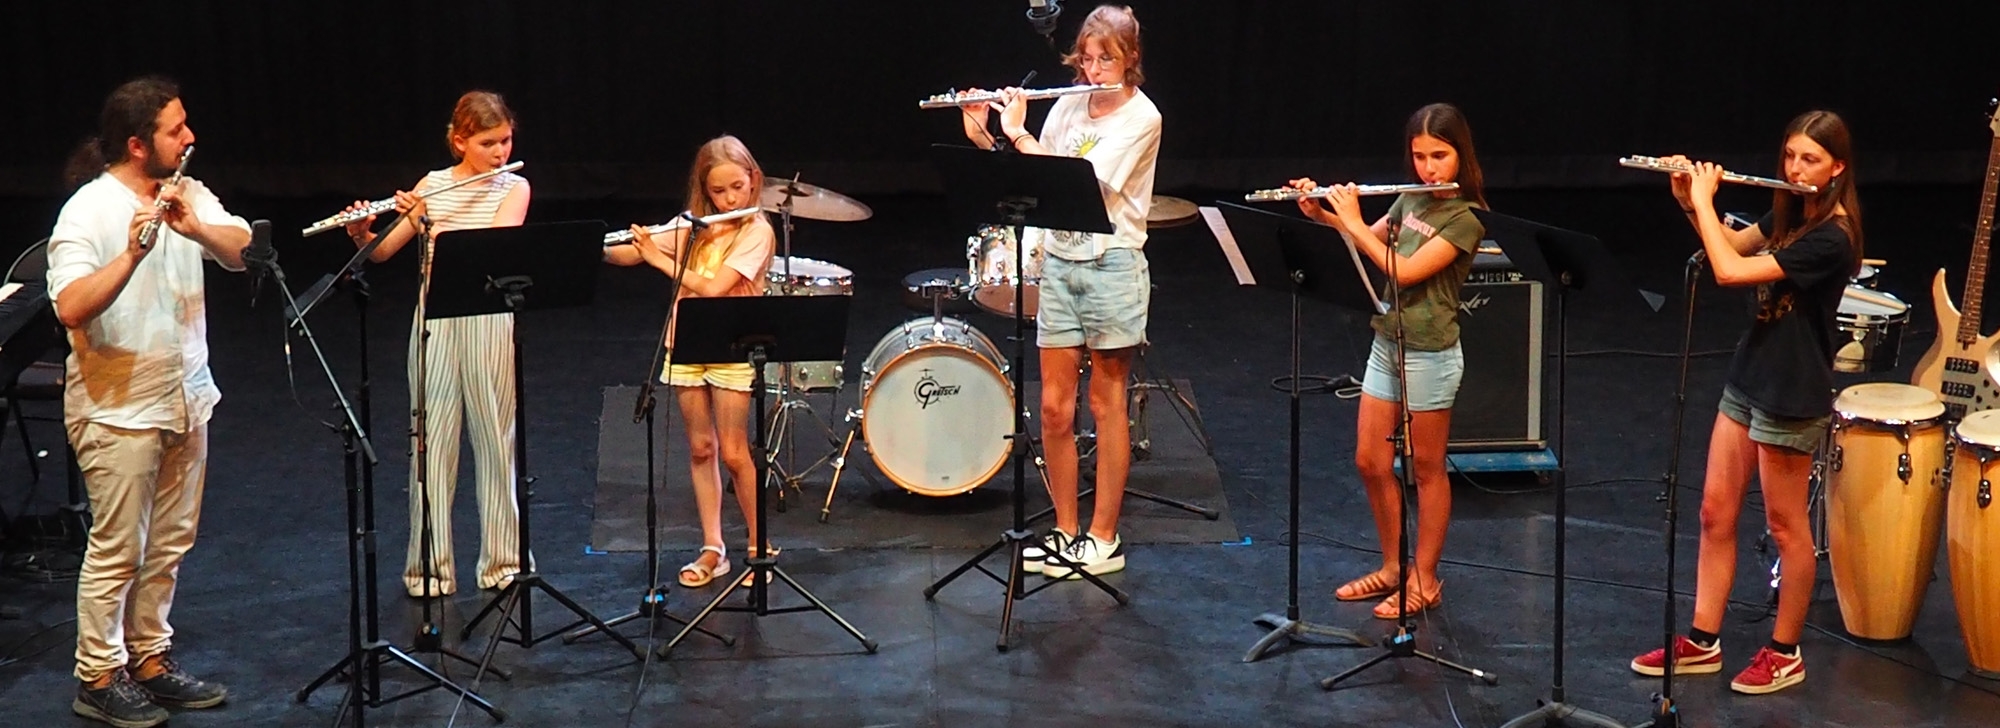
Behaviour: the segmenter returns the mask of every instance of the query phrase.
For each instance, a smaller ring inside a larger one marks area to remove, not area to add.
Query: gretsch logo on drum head
[[[916,399],[920,405],[920,409],[927,409],[929,405],[946,397],[958,395],[961,385],[947,385],[939,383],[931,374],[931,369],[923,369],[921,377],[915,385],[914,392]]]

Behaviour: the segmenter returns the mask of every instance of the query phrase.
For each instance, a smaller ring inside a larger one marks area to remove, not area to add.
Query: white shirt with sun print
[[[1146,221],[1153,192],[1162,121],[1158,109],[1142,90],[1134,96],[1110,114],[1091,119],[1087,94],[1058,97],[1044,122],[1039,142],[1054,153],[1090,160],[1097,176],[1104,204],[1115,231],[1109,235],[1028,228],[1026,233],[1031,242],[1039,244],[1044,254],[1074,261],[1092,261],[1111,248],[1142,249],[1147,238]]]

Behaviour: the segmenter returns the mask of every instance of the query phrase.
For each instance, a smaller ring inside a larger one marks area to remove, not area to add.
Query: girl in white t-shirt
[[[1079,564],[1090,574],[1108,574],[1124,569],[1125,553],[1117,528],[1130,462],[1126,385],[1134,355],[1144,342],[1151,287],[1144,246],[1162,123],[1158,109],[1142,91],[1140,25],[1129,6],[1097,7],[1085,20],[1064,63],[1075,69],[1077,83],[1123,85],[1118,89],[1057,98],[1038,138],[1024,129],[1026,105],[1019,88],[1004,89],[999,138],[987,132],[989,109],[985,103],[968,107],[963,117],[966,136],[985,149],[1005,142],[1022,153],[1079,157],[1091,161],[1114,233],[1104,234],[1027,229],[1024,245],[1038,245],[1046,256],[1039,292],[1037,323],[1042,385],[1041,421],[1048,479],[1056,515],[1056,528],[1027,552],[1025,568],[1055,578],[1080,578],[1069,564]],[[1085,539],[1077,501],[1078,455],[1073,431],[1078,381],[1086,355],[1091,365],[1090,406],[1097,427],[1096,486],[1092,525]],[[1051,557],[1059,551],[1068,563]]]

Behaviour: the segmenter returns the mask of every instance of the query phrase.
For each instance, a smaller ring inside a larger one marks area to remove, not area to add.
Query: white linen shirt
[[[203,259],[210,257],[201,245],[163,225],[155,245],[138,264],[124,288],[98,317],[78,329],[70,329],[65,392],[65,420],[69,423],[93,422],[128,429],[159,429],[182,434],[207,422],[221,397],[208,367]],[[128,232],[133,215],[150,204],[107,172],[78,189],[62,208],[49,242],[47,282],[52,300],[57,299],[68,285],[100,269],[128,247]],[[200,222],[249,230],[246,220],[229,213],[201,181],[183,177],[182,198]]]

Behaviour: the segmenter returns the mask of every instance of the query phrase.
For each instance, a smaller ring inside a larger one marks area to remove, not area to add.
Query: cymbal
[[[1162,228],[1180,226],[1191,222],[1199,215],[1197,207],[1193,202],[1177,197],[1154,195],[1151,200],[1147,221],[1147,228]]]
[[[768,179],[760,194],[760,205],[766,212],[781,213],[783,206],[789,197],[792,217],[828,221],[860,221],[873,216],[869,207],[849,197],[822,187],[786,179]]]

